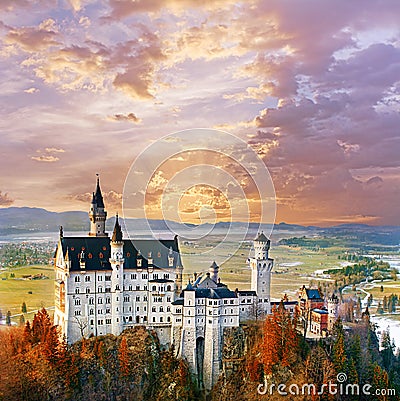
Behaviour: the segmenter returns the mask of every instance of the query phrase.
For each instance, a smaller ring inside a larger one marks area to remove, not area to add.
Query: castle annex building
[[[98,178],[89,211],[90,231],[85,237],[67,237],[60,229],[60,236],[55,255],[55,309],[54,320],[70,343],[91,335],[120,334],[125,328],[143,325],[156,331],[162,345],[168,347],[173,344],[177,355],[187,359],[192,369],[197,375],[200,384],[209,390],[216,381],[220,372],[224,328],[237,327],[244,321],[271,311],[270,286],[273,261],[268,255],[270,240],[262,233],[254,241],[254,255],[248,261],[252,277],[250,291],[232,291],[219,279],[219,266],[214,262],[206,273],[197,276],[182,289],[182,276],[183,268],[177,237],[168,240],[146,239],[131,240],[123,238],[120,222],[117,215],[111,237],[104,231],[107,216]]]

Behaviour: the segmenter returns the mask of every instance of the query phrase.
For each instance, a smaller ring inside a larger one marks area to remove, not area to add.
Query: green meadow
[[[307,285],[311,282],[315,283],[327,281],[332,281],[311,275],[317,270],[323,270],[335,267],[340,267],[341,261],[337,257],[344,252],[344,248],[334,247],[316,250],[312,249],[272,244],[269,255],[274,259],[274,266],[271,287],[271,296],[276,299],[281,299],[284,294],[294,297],[296,292],[303,284]],[[184,286],[195,271],[199,273],[206,272],[214,259],[220,265],[220,280],[233,289],[237,288],[241,290],[250,289],[251,281],[251,272],[246,262],[250,251],[250,243],[245,242],[228,258],[229,250],[235,249],[236,244],[227,242],[222,245],[214,254],[214,258],[207,252],[219,242],[203,244],[198,240],[195,246],[180,245],[184,267]]]
[[[340,266],[344,262],[337,257],[346,251],[345,247],[334,246],[326,248],[293,247],[271,243],[270,255],[274,260],[274,266],[271,285],[271,297],[276,300],[281,299],[286,293],[290,299],[296,300],[296,292],[302,285],[317,284],[322,286],[332,280],[313,273]],[[220,266],[220,280],[232,289],[246,290],[251,288],[251,272],[246,262],[250,252],[251,242],[244,242],[238,248],[235,242],[225,242],[214,248],[220,243],[218,238],[211,239],[207,238],[207,242],[199,240],[194,243],[180,243],[184,270],[183,285],[187,284],[188,280],[193,278],[193,273],[205,273],[214,259]],[[0,309],[4,317],[9,309],[13,315],[20,315],[22,302],[26,303],[28,311],[24,318],[29,319],[34,315],[31,313],[42,307],[51,308],[54,304],[54,271],[52,266],[34,265],[0,272]],[[375,300],[382,300],[383,296],[393,293],[400,293],[400,281],[387,281],[374,283],[367,290],[372,293]],[[42,274],[49,278],[38,280],[22,280],[22,276]],[[12,321],[19,322],[19,316],[15,316]],[[11,278],[11,272],[15,273],[15,278]],[[383,285],[384,291],[380,291],[380,285]]]
[[[4,317],[9,310],[13,316],[21,314],[21,306],[24,301],[27,307],[26,319],[31,319],[34,312],[42,307],[49,308],[54,305],[54,270],[53,266],[48,266],[35,265],[25,267],[17,268],[1,272],[0,277],[0,309]],[[23,276],[32,275],[32,276],[42,274],[49,279],[43,279],[31,280],[23,279]],[[15,316],[12,320],[19,323],[19,316]],[[11,273],[14,273],[15,278],[11,278]]]

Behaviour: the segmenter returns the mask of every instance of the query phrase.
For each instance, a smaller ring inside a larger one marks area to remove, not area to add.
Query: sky
[[[19,206],[41,207],[53,211],[86,210],[95,184],[95,174],[99,173],[107,207],[110,214],[120,211],[125,182],[137,157],[144,151],[152,159],[151,146],[174,132],[199,128],[222,130],[236,136],[264,162],[271,176],[276,196],[276,222],[328,225],[341,223],[400,224],[399,202],[400,194],[400,42],[399,28],[400,2],[396,0],[247,0],[242,2],[221,0],[0,0],[0,207]],[[219,183],[198,182],[181,190],[179,204],[189,221],[197,222],[203,209],[212,210],[217,220],[228,220],[232,213],[227,185],[228,179],[222,175]],[[164,164],[155,169],[150,187],[158,191],[180,171],[181,165],[163,160]],[[229,146],[220,154],[217,165],[239,183],[251,179],[252,171],[245,180],[240,171],[240,159],[228,160]],[[259,195],[244,182],[244,198],[251,209]],[[158,216],[156,202],[150,205],[153,218]],[[207,139],[199,138],[199,146],[207,148]],[[190,152],[180,158],[187,160],[192,157]],[[214,159],[201,157],[212,164]]]

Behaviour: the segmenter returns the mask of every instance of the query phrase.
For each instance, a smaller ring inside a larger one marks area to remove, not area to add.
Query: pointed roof
[[[114,228],[112,238],[112,242],[122,242],[123,238],[123,236],[120,224],[119,225],[118,212],[116,215]]]
[[[191,282],[190,283],[190,279],[187,286],[187,287],[184,289],[189,291],[193,291],[195,290]]]
[[[214,269],[219,269],[219,267],[215,261],[214,260],[210,267],[211,270],[211,268]]]
[[[101,191],[99,179],[99,174],[97,174],[97,182],[96,189],[94,197],[95,197],[95,203],[96,203],[98,208],[104,208],[104,204],[103,197]]]
[[[262,231],[261,234],[258,235],[254,241],[263,242],[268,242],[269,240]]]
[[[322,300],[322,298],[319,289],[314,289],[310,288],[312,289],[305,289],[306,293],[308,299],[321,300]]]

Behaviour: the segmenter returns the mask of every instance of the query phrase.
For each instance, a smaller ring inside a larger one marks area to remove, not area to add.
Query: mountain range
[[[88,213],[81,211],[52,212],[41,208],[19,207],[0,208],[0,235],[39,232],[57,232],[61,225],[67,231],[89,231],[89,225]],[[281,222],[274,225],[274,230],[293,232],[293,235],[300,235],[309,234],[345,237],[353,236],[361,240],[368,237],[370,242],[385,243],[389,245],[396,245],[400,243],[400,226],[372,226],[364,224],[342,224],[330,227],[306,226]],[[139,231],[146,230],[149,223],[153,231],[178,231],[183,228],[193,228],[200,227],[193,224],[184,224],[172,221],[164,220],[125,219],[124,223],[128,231],[135,230]],[[256,232],[261,227],[256,223],[234,222],[217,222],[214,227],[224,229],[230,226],[238,230],[244,229]],[[114,217],[107,220],[106,229],[112,231],[114,224]],[[206,230],[212,224],[206,223],[199,226]],[[263,230],[269,231],[272,226],[262,225]]]

